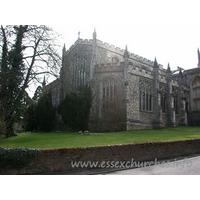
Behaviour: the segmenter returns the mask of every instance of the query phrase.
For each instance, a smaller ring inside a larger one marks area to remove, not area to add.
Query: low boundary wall
[[[200,153],[200,139],[193,139],[191,140],[185,140],[165,142],[153,142],[145,143],[129,144],[119,145],[97,146],[93,147],[73,148],[51,149],[41,150],[40,155],[32,160],[29,164],[20,169],[4,168],[0,168],[0,174],[46,174],[56,172],[64,172],[72,170],[83,170],[87,168],[76,167],[72,168],[71,162],[77,161],[83,162],[94,161],[98,161],[98,163],[110,161],[129,161],[133,159],[138,162],[151,161],[158,159],[177,158],[175,157],[183,156]]]

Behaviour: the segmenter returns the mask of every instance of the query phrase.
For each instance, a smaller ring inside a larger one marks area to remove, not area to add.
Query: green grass
[[[105,133],[97,135],[76,135],[71,132],[57,132],[39,133],[41,132],[35,133],[22,133],[17,137],[10,138],[6,139],[0,139],[0,147],[15,148],[23,147],[32,148],[46,149],[55,148],[80,147],[93,146],[110,145],[119,144],[140,143],[145,142],[168,141],[180,140],[200,138],[200,127],[177,127],[175,128],[167,128],[156,130],[137,130],[131,131],[115,132]]]

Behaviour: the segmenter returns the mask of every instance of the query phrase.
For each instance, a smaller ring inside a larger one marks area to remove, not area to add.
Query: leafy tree
[[[67,94],[66,95],[65,99],[62,101],[61,102],[58,107],[58,112],[62,117],[64,123],[69,127],[75,130],[82,130],[80,131],[88,130],[89,117],[92,99],[92,96],[90,87],[86,86],[84,87],[82,87],[77,91],[73,93]]]
[[[58,67],[60,64],[60,57],[55,49],[57,45],[56,41],[57,35],[53,32],[51,28],[43,25],[38,26],[32,25],[27,25],[23,26],[22,25],[18,26],[6,26],[5,28],[1,25],[0,34],[0,45],[2,48],[0,59],[0,116],[1,120],[5,123],[6,127],[5,136],[9,137],[14,135],[13,124],[16,120],[16,116],[21,108],[22,103],[24,96],[25,90],[29,85],[33,81],[40,82],[41,75],[46,74],[57,76]]]
[[[24,115],[24,127],[26,131],[32,131],[37,130],[36,112],[36,103],[35,105],[32,101],[31,105],[30,103],[25,110]]]
[[[36,120],[38,129],[42,131],[48,131],[52,130],[52,129],[54,125],[55,118],[55,114],[56,110],[54,106],[53,108],[51,97],[51,93],[47,93],[49,94],[43,94],[40,98],[36,107]]]
[[[1,80],[0,103],[0,108],[2,119],[5,122],[6,126],[6,131],[5,133],[7,138],[14,135],[13,125],[15,121],[16,115],[17,114],[20,107],[20,102],[23,98],[23,94],[21,90],[20,86],[23,80],[23,74],[24,68],[23,57],[22,52],[24,48],[22,45],[22,40],[26,31],[28,26],[20,26],[18,27],[14,26],[14,30],[16,31],[16,38],[15,42],[10,51],[8,51],[7,43],[7,39],[3,28],[1,25],[1,29],[4,37],[3,46],[1,65]]]

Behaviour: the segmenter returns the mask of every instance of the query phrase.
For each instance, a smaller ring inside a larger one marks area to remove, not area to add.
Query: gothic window
[[[152,111],[152,94],[148,95],[150,96],[149,99],[149,110]]]
[[[149,110],[149,97],[147,92],[146,95],[146,110]]]
[[[178,101],[175,97],[174,99],[174,104],[175,114],[178,114]]]
[[[107,79],[103,81],[103,108],[105,109],[114,108],[115,104],[115,97],[117,88],[116,81],[115,79],[111,78],[109,79]]]
[[[163,102],[163,111],[165,114],[166,110],[166,97],[164,95]]]
[[[142,96],[141,98],[142,94],[140,90],[139,95],[139,107],[140,111],[142,108]]]
[[[143,110],[145,110],[145,92],[143,92],[143,98],[142,96],[143,100]]]
[[[112,64],[118,64],[119,63],[119,59],[117,57],[113,57],[112,60]]]
[[[162,112],[165,113],[166,111],[166,98],[164,94],[161,94],[161,104]]]
[[[151,83],[147,82],[145,82],[141,81],[140,84],[139,99],[139,107],[140,111],[152,111],[152,90]]]
[[[72,67],[73,73],[72,72],[71,82],[74,87],[79,87],[86,84],[87,82],[87,73],[86,75],[87,70],[87,66],[86,59],[84,57],[80,56],[76,56],[72,61],[71,63]]]
[[[198,76],[197,76],[192,80],[191,85],[191,107],[192,111],[200,111],[200,77]]]

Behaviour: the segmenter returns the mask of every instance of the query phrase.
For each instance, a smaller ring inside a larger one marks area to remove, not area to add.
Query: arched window
[[[198,76],[196,76],[191,82],[191,92],[190,90],[191,98],[191,107],[192,111],[200,111],[200,77]]]
[[[149,110],[149,96],[147,92],[146,95],[146,110]]]
[[[139,110],[143,109],[142,108],[142,93],[143,92],[139,91]]]
[[[150,96],[149,99],[149,110],[152,111],[152,94],[148,95]]]
[[[145,110],[145,92],[143,92],[143,97],[142,95],[143,101],[143,110]]]
[[[175,97],[174,99],[174,106],[175,114],[178,114],[178,101]]]
[[[72,71],[73,71],[71,79],[71,84],[72,82],[73,87],[79,87],[86,84],[87,82],[87,63],[85,58],[79,55],[77,56],[73,59],[71,63],[72,67]]]
[[[118,64],[119,63],[119,59],[117,57],[113,57],[112,60],[112,64]]]
[[[110,108],[114,108],[115,104],[115,99],[117,90],[117,86],[116,81],[114,78],[109,78],[105,80],[104,79],[102,87],[103,91],[103,108],[106,109]]]
[[[164,94],[161,94],[161,104],[162,112],[165,113],[166,111],[166,98]]]
[[[150,82],[142,81],[141,79],[140,84],[139,99],[139,107],[140,111],[152,111],[152,84]]]

